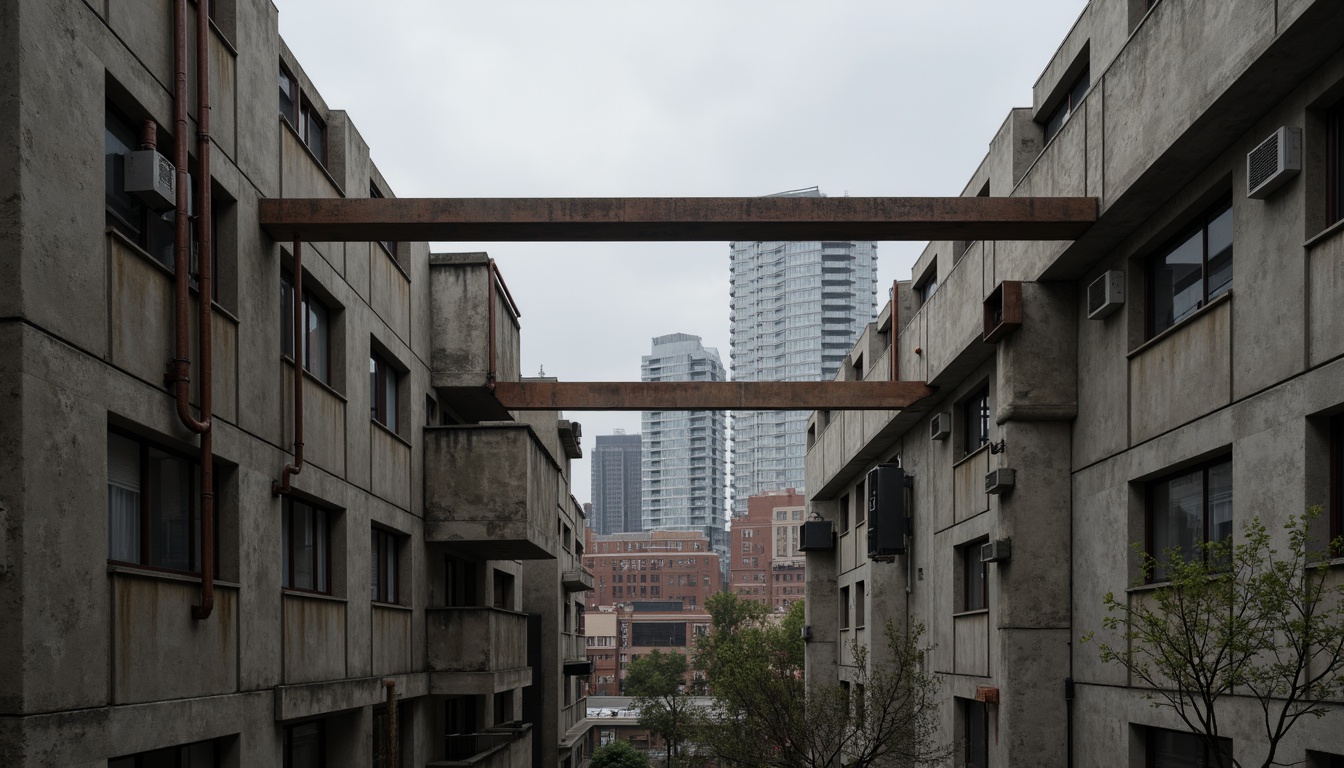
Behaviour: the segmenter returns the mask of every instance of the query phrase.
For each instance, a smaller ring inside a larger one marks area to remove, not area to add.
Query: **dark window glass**
[[[840,587],[840,594],[839,604],[840,616],[840,629],[848,629],[850,625],[850,601],[849,599],[850,591],[849,587]]]
[[[1170,576],[1162,565],[1172,551],[1188,559],[1204,541],[1230,541],[1232,534],[1232,466],[1230,460],[1224,459],[1149,484],[1148,551],[1159,562],[1150,577],[1154,581],[1165,581]]]
[[[279,100],[279,112],[297,132],[300,138],[322,165],[327,164],[325,123],[299,89],[296,78],[281,65],[278,74]]]
[[[1200,218],[1194,227],[1188,230],[1148,263],[1149,308],[1149,335],[1155,335],[1172,326],[1230,289],[1233,275],[1233,246],[1231,201],[1225,201]]]
[[[865,626],[866,618],[866,598],[865,583],[860,581],[855,584],[855,624],[856,628],[861,628]]]
[[[916,290],[920,298],[921,306],[925,303],[935,294],[938,287],[938,281],[936,272],[925,281],[918,286]]]
[[[125,191],[125,164],[127,155],[139,148],[138,132],[132,123],[109,106],[106,111],[105,130],[105,197],[106,223],[145,251],[170,270],[174,268],[175,214],[172,210],[162,215],[152,211],[133,194]]]
[[[377,353],[372,353],[370,360],[370,373],[371,419],[396,432],[399,424],[398,403],[398,385],[400,374],[387,360]]]
[[[962,611],[981,610],[987,608],[987,572],[986,565],[979,557],[980,546],[984,541],[977,541],[962,548],[961,552],[963,564],[963,600]]]
[[[1046,121],[1045,132],[1045,138],[1047,142],[1057,134],[1068,120],[1079,108],[1090,87],[1090,70],[1084,70],[1072,86],[1061,102],[1052,112]]]
[[[493,587],[493,606],[500,609],[513,610],[515,605],[514,592],[514,575],[503,571],[494,570],[492,579]]]
[[[395,259],[397,256],[397,243],[394,241],[379,241],[380,245]],[[370,198],[377,199],[386,197],[373,182],[370,182]]]
[[[218,751],[214,741],[203,741],[190,744],[165,748],[111,759],[108,763],[108,768],[215,768],[218,764]]]
[[[325,733],[324,722],[319,720],[284,728],[284,768],[322,768],[326,765],[325,758]]]
[[[989,764],[989,727],[988,708],[985,703],[971,699],[962,699],[964,722],[966,768],[986,768]]]
[[[305,320],[305,327],[300,336],[301,356],[304,369],[324,383],[330,385],[330,311],[321,301],[305,290],[302,315]],[[294,358],[293,306],[294,294],[292,278],[288,273],[282,273],[281,298],[281,332],[282,354]]]
[[[989,406],[989,390],[987,385],[963,402],[963,447],[965,454],[970,454],[989,442],[990,415]]]
[[[190,573],[200,573],[200,535],[199,492],[195,461],[122,433],[108,432],[108,560]]]
[[[279,96],[279,113],[293,126],[297,128],[298,124],[298,106],[299,100],[297,82],[282,66],[278,74]]]
[[[1327,114],[1327,223],[1331,224],[1344,220],[1344,101],[1332,107]]]
[[[328,594],[330,590],[330,511],[286,497],[282,520],[282,587]]]
[[[372,529],[371,550],[371,599],[378,602],[397,603],[399,584],[398,557],[400,542],[400,537],[386,530],[376,528]]]
[[[1154,728],[1147,728],[1147,768],[1210,768],[1218,765],[1217,757],[1197,734]],[[1225,755],[1230,757],[1232,753],[1232,742],[1229,738],[1218,739],[1218,748]]]

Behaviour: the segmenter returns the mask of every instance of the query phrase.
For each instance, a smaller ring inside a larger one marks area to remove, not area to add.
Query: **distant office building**
[[[591,462],[591,491],[593,510],[591,527],[599,534],[642,531],[641,506],[641,434],[629,435],[617,428],[612,435],[600,435],[596,437]]]
[[[642,413],[642,494],[643,526],[645,530],[665,529],[703,532],[717,553],[726,554],[726,505],[724,495],[726,479],[726,419],[723,411],[651,411]],[[642,358],[641,380],[646,382],[687,381],[725,381],[725,372],[717,349],[703,347],[699,336],[677,333],[654,338],[651,353]]]
[[[792,603],[803,599],[805,591],[805,556],[799,549],[799,527],[804,519],[805,497],[790,488],[749,497],[747,515],[735,518],[732,527],[730,590],[743,599],[760,602],[779,612],[786,611]]]
[[[819,242],[746,241],[730,244],[732,379],[740,381],[814,381],[831,380],[860,333],[876,314],[876,245],[872,242],[833,241]],[[790,488],[803,489],[807,411],[743,412],[733,413],[733,516],[746,515],[748,497],[764,492]],[[791,196],[822,197],[817,187],[780,194]]]

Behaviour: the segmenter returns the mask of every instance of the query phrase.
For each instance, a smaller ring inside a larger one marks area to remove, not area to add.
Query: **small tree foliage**
[[[687,658],[678,652],[664,652],[656,650],[630,663],[625,682],[625,692],[634,698],[633,703],[640,713],[639,724],[662,736],[667,743],[667,759],[670,766],[679,756],[682,744],[692,729],[691,703],[683,685],[688,668]]]
[[[1321,511],[1315,507],[1302,517],[1291,516],[1284,527],[1289,546],[1283,555],[1273,547],[1267,527],[1257,517],[1244,524],[1239,542],[1213,541],[1202,544],[1186,558],[1178,551],[1161,553],[1161,561],[1141,552],[1143,583],[1160,567],[1170,581],[1151,591],[1103,598],[1108,612],[1102,627],[1116,638],[1115,643],[1096,640],[1094,632],[1083,637],[1083,642],[1096,642],[1103,661],[1123,666],[1134,679],[1149,687],[1153,705],[1171,708],[1192,732],[1200,736],[1221,768],[1243,764],[1218,748],[1218,738],[1228,735],[1219,719],[1218,701],[1226,695],[1246,695],[1258,702],[1267,745],[1262,767],[1273,766],[1280,742],[1301,717],[1322,717],[1327,710],[1324,702],[1344,692],[1344,586],[1328,582],[1328,553],[1310,551],[1310,527]],[[1329,549],[1340,552],[1344,540],[1335,540]]]
[[[591,760],[591,768],[649,768],[650,764],[648,756],[634,747],[629,742],[622,740],[616,740],[609,744],[594,750]]]

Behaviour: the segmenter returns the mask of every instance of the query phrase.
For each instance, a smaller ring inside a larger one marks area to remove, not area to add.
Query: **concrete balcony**
[[[425,541],[444,544],[458,556],[475,560],[551,559],[557,556],[556,519],[559,500],[560,469],[534,432],[526,424],[503,423],[425,428]]]
[[[531,764],[532,740],[531,727],[528,723],[489,729],[480,733],[451,735],[444,739],[445,759],[428,763],[428,768],[449,768],[470,766],[474,768],[525,768]]]
[[[516,310],[486,253],[436,254],[430,257],[431,382],[444,404],[466,420],[509,419],[511,415],[494,398],[487,386],[492,371],[497,381],[518,381],[520,377],[519,329]]]
[[[594,588],[594,576],[588,569],[581,567],[564,571],[562,575],[562,585],[567,592],[577,592],[592,591]]]
[[[491,694],[523,687],[532,683],[532,672],[527,662],[527,614],[489,607],[427,608],[426,615],[428,666],[430,673],[430,692],[436,695]]]

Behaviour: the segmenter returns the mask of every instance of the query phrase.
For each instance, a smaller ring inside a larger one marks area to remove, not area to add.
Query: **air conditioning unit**
[[[813,638],[813,630],[811,625],[804,625],[801,631],[801,635],[804,642],[810,642]]]
[[[1015,479],[1015,470],[1000,468],[989,472],[985,477],[985,491],[989,494],[1002,494],[1008,492],[1013,488]]]
[[[1108,270],[1089,285],[1087,295],[1087,319],[1101,319],[1113,313],[1123,305],[1125,298],[1125,273],[1120,270]]]
[[[930,424],[930,436],[932,440],[940,441],[946,439],[951,433],[951,418],[949,413],[936,413],[932,416]]]
[[[146,149],[128,153],[124,158],[124,191],[134,194],[152,210],[160,212],[174,208],[176,204],[176,168],[167,158],[155,150]]]
[[[1010,560],[1011,556],[1011,539],[1001,539],[988,542],[981,545],[980,550],[980,559],[981,563],[1002,562]]]
[[[1283,126],[1273,133],[1247,155],[1247,198],[1265,199],[1290,178],[1300,172],[1302,159],[1301,128]]]
[[[883,464],[876,467],[868,473],[866,483],[868,494],[868,558],[876,560],[889,560],[905,552],[909,521],[906,505],[906,488],[912,484],[901,467],[891,464]]]
[[[813,520],[804,522],[800,527],[799,534],[800,544],[798,548],[802,552],[825,551],[833,551],[835,547],[835,538],[832,527],[832,522],[825,520]]]

